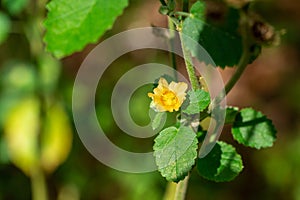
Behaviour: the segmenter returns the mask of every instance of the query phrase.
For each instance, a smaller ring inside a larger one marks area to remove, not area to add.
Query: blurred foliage
[[[3,41],[4,42],[8,35],[10,30],[10,24],[11,26],[10,22],[11,23],[7,15],[1,12],[0,13],[0,28],[1,26],[0,33],[0,45]]]
[[[128,174],[115,171],[101,164],[89,154],[79,139],[72,123],[71,106],[72,86],[77,69],[85,56],[93,46],[89,46],[82,52],[61,60],[62,64],[42,50],[36,58],[30,51],[32,43],[26,38],[24,29],[28,26],[30,19],[35,18],[34,1],[24,0],[2,0],[0,15],[0,175],[0,199],[32,199],[30,178],[23,173],[29,174],[31,163],[40,162],[36,165],[46,170],[45,177],[48,189],[49,199],[71,200],[82,199],[126,199],[130,200],[140,199],[149,200],[162,199],[166,183],[158,172],[143,174]],[[286,28],[286,34],[283,38],[283,47],[278,48],[279,54],[272,52],[253,64],[253,72],[267,70],[274,59],[280,59],[285,64],[271,70],[272,80],[281,80],[276,88],[272,89],[267,78],[259,81],[243,82],[245,87],[234,90],[232,96],[238,93],[251,92],[246,98],[234,98],[233,104],[248,106],[249,101],[274,118],[274,124],[278,129],[278,140],[273,148],[254,153],[250,148],[238,146],[237,151],[241,153],[247,167],[237,179],[230,183],[213,183],[196,176],[191,176],[187,199],[243,199],[248,200],[283,199],[300,200],[300,182],[298,178],[300,174],[300,130],[299,83],[300,65],[300,18],[299,14],[300,4],[297,0],[265,0],[256,2],[254,7],[277,28]],[[109,138],[121,147],[139,151],[152,150],[153,139],[145,140],[133,139],[120,131],[113,120],[110,108],[110,98],[113,86],[121,75],[136,65],[148,62],[167,63],[168,55],[162,52],[145,50],[124,55],[107,70],[99,86],[103,95],[97,97],[97,113],[100,123],[107,132]],[[104,38],[131,27],[149,26],[151,24],[165,26],[163,17],[158,14],[159,2],[155,0],[145,1],[131,1],[125,13],[117,21],[113,29],[105,34]],[[143,110],[147,110],[149,99],[143,95],[152,89],[142,87],[131,102],[139,106],[131,106],[132,117],[140,124],[147,124],[150,120]],[[227,141],[234,141],[225,129],[221,137]],[[266,92],[264,96],[259,93],[265,84]],[[254,72],[247,77],[257,77]]]

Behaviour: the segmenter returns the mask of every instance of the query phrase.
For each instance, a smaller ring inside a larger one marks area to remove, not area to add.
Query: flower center
[[[161,99],[162,103],[166,106],[170,106],[175,105],[178,103],[178,99],[174,92],[173,92],[169,90],[167,91],[165,91],[161,97]]]

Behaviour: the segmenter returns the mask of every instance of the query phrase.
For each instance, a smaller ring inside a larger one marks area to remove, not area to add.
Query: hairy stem
[[[174,52],[173,53],[174,49],[174,42],[175,32],[174,32],[176,29],[174,24],[171,18],[169,16],[168,19],[168,25],[170,30],[169,47],[170,53],[169,53],[172,66],[174,70],[174,77],[177,82],[178,78],[177,71],[176,56]]]
[[[183,43],[182,37],[181,36],[181,41],[183,53],[185,63],[187,72],[191,83],[192,89],[195,90],[199,89],[200,86],[199,83],[198,79],[196,75],[194,67],[191,62],[192,62],[192,59],[189,51],[187,50],[186,49]]]
[[[192,62],[192,58],[189,51],[185,48],[183,41],[182,34],[182,32],[180,32],[180,37],[182,49],[185,63],[187,72],[189,77],[189,79],[191,83],[192,89],[195,90],[199,88],[200,87],[198,79],[196,75],[194,67],[191,62]],[[171,19],[173,18],[169,17],[169,27],[170,27],[174,29],[174,25]],[[176,62],[175,59],[174,62]]]

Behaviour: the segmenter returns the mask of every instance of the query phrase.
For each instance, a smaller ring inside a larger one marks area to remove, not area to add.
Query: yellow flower
[[[170,84],[163,78],[160,78],[158,86],[153,91],[153,93],[148,93],[148,97],[152,98],[151,107],[160,112],[169,111],[169,112],[178,111],[180,107],[185,99],[186,94],[185,92],[187,89],[187,84],[183,82],[176,83],[172,81]]]

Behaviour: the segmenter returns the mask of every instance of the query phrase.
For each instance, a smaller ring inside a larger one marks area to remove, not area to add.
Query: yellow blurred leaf
[[[209,126],[211,122],[212,119],[214,124],[215,120],[210,117],[208,117],[206,118],[200,122],[200,124],[203,129],[204,130],[208,130]]]
[[[30,175],[33,169],[38,163],[38,145],[37,140],[39,128],[39,102],[34,98],[28,98],[23,101],[14,107],[6,119],[4,126],[5,139],[7,144],[8,152],[11,161],[27,175]]]
[[[62,106],[57,103],[48,108],[47,112],[44,129],[43,134],[41,138],[41,162],[43,169],[49,173],[54,171],[61,163],[65,161],[70,151],[72,143],[72,131],[68,117],[65,111]]]

